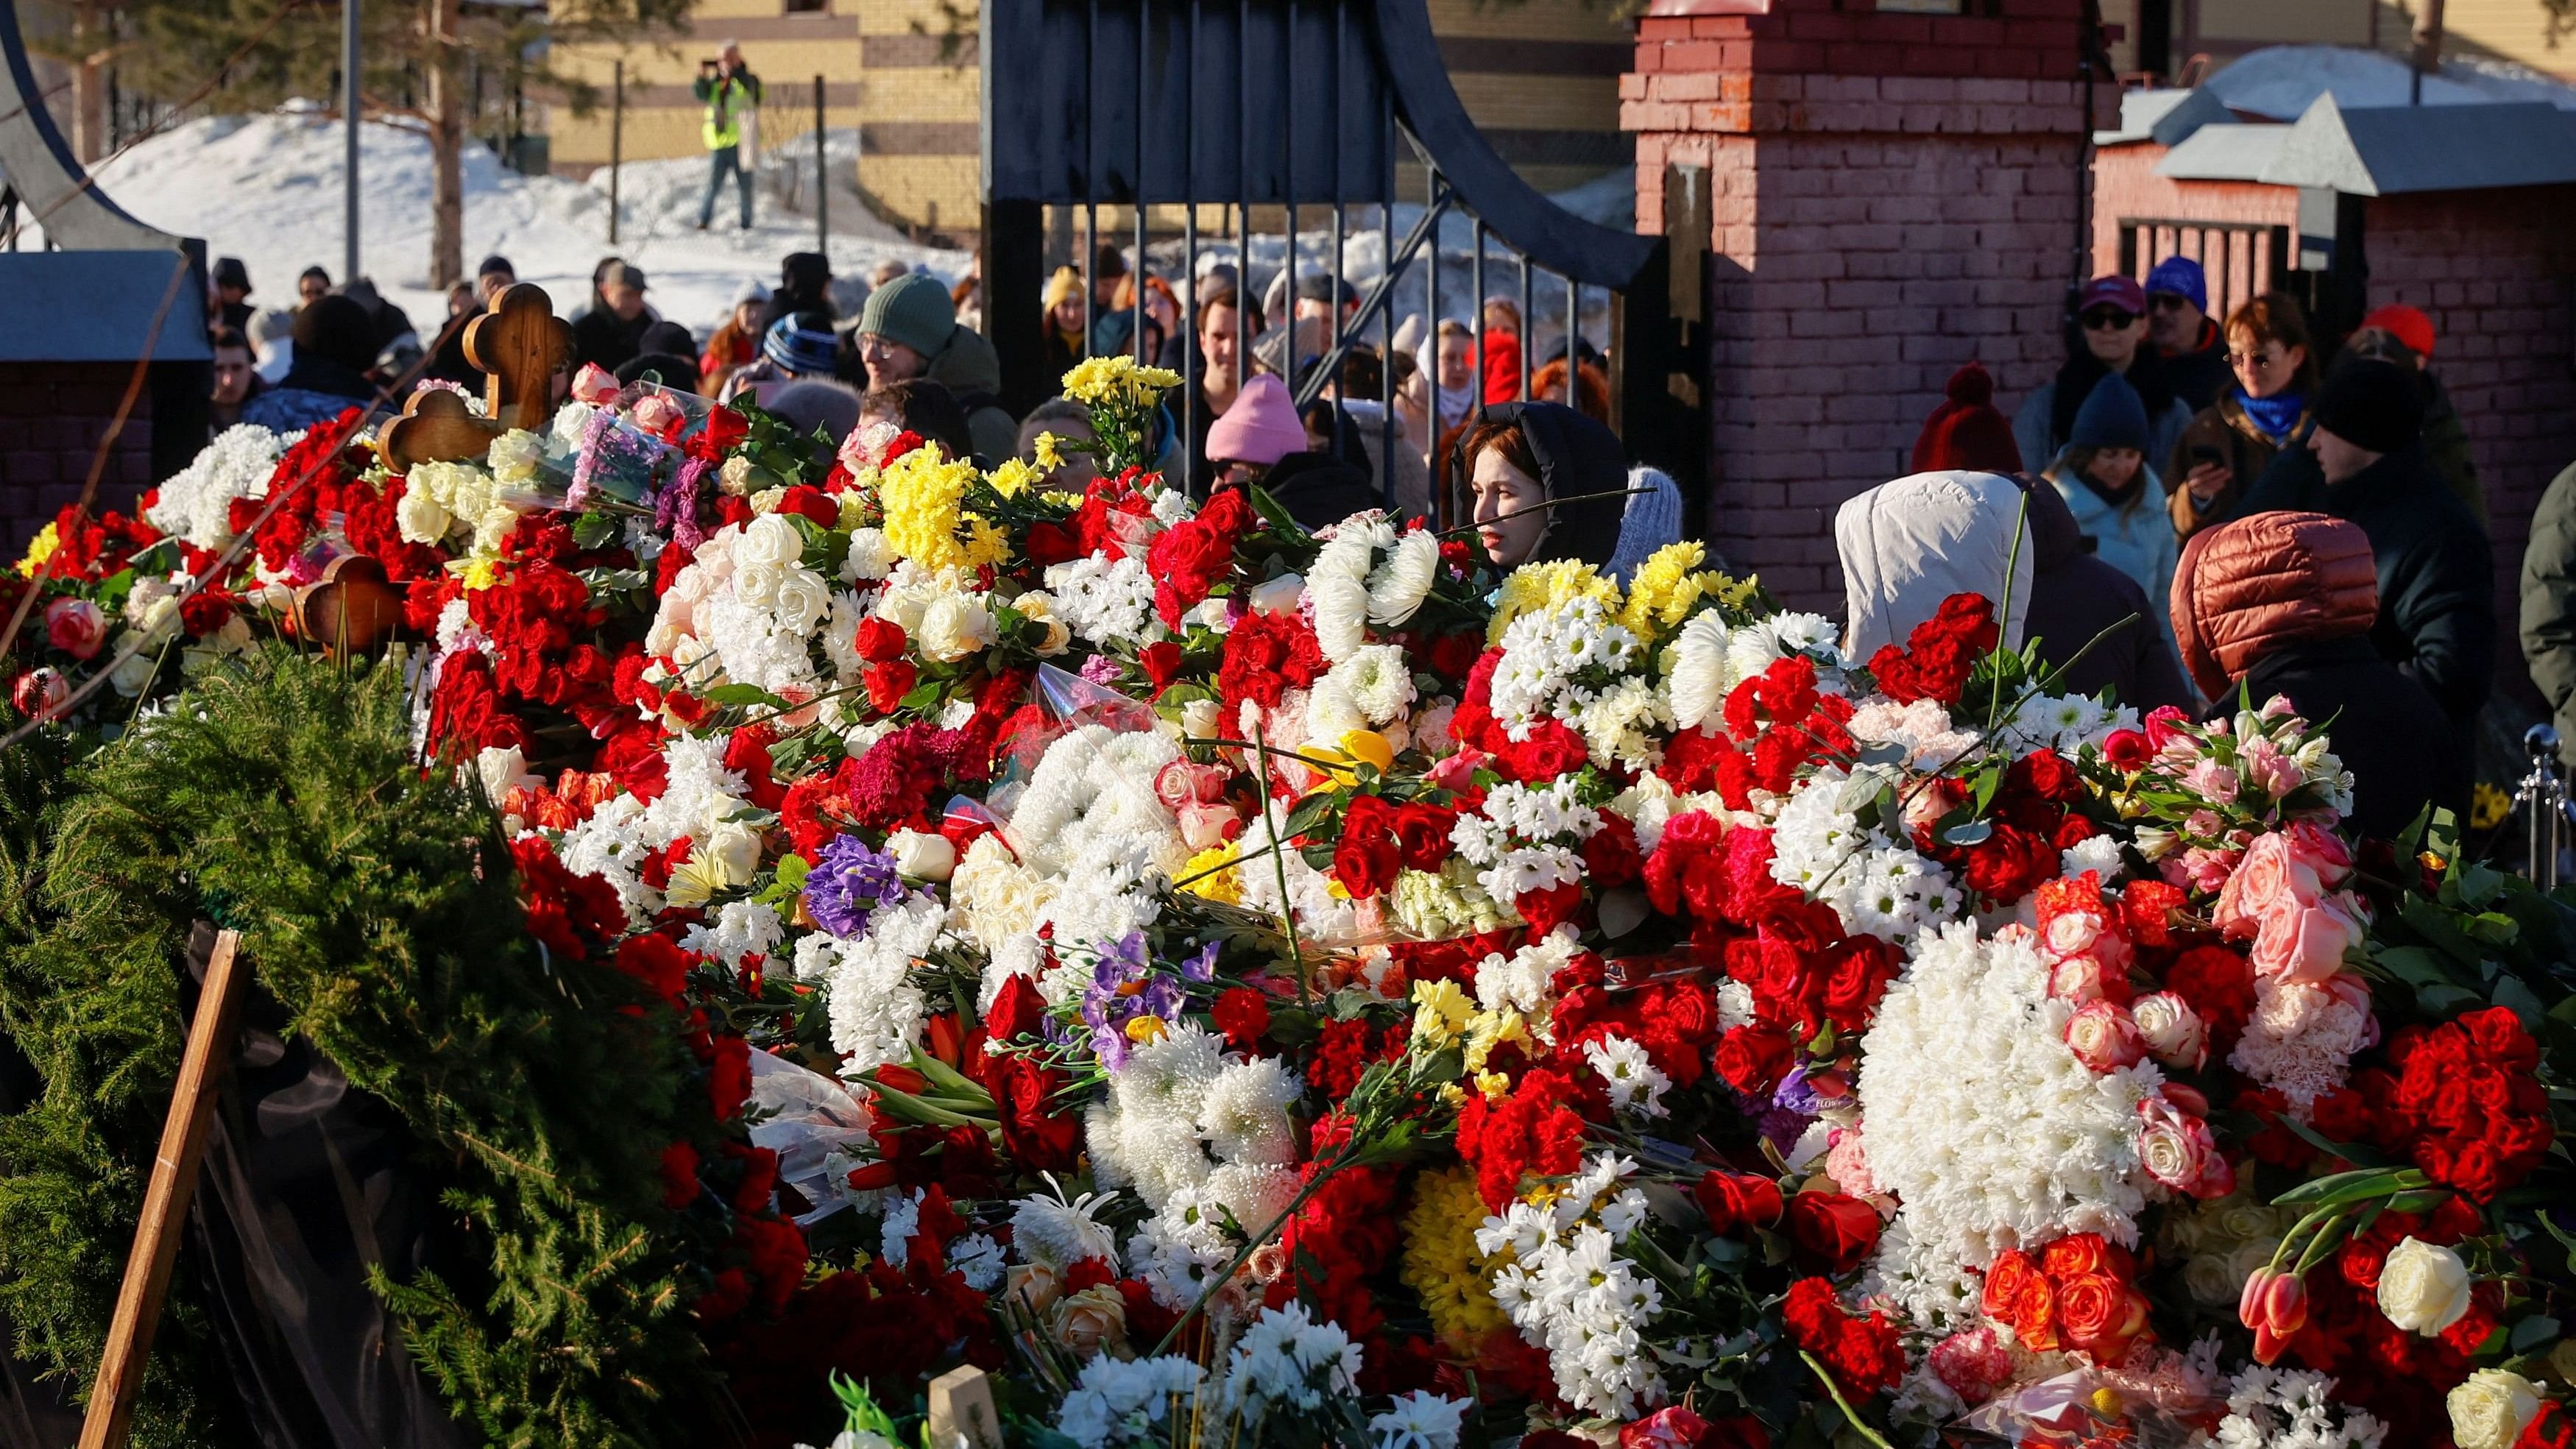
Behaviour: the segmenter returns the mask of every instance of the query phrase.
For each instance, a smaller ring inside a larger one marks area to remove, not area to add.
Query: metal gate
[[[2368,270],[2363,246],[2361,198],[2312,189],[2301,190],[2297,225],[2129,216],[2117,218],[2119,272],[2142,280],[2155,263],[2169,256],[2182,255],[2202,263],[2209,285],[2209,315],[2221,320],[2240,303],[2267,292],[2287,293],[2301,304],[2321,365],[2359,323],[2365,300]]]
[[[1607,366],[1612,419],[1633,457],[1666,467],[1691,490],[1698,426],[1669,298],[1666,242],[1584,219],[1531,188],[1488,147],[1451,88],[1422,0],[982,0],[984,326],[1001,356],[1005,405],[1023,411],[1052,394],[1041,309],[1048,209],[1087,220],[1077,252],[1088,324],[1094,317],[1092,265],[1101,207],[1129,209],[1119,241],[1133,244],[1140,269],[1157,232],[1177,262],[1184,377],[1198,371],[1197,281],[1202,256],[1232,255],[1247,300],[1285,273],[1292,314],[1300,285],[1321,272],[1331,297],[1356,297],[1356,312],[1335,304],[1314,353],[1284,367],[1302,409],[1339,377],[1355,349],[1374,349],[1387,377],[1398,318],[1417,311],[1436,335],[1443,297],[1464,288],[1480,361],[1489,299],[1514,303],[1522,339],[1519,395],[1527,397],[1540,337],[1554,330],[1569,359],[1597,354]],[[1184,385],[1178,410],[1186,438],[1201,425],[1196,387]],[[1392,457],[1397,425],[1390,405],[1379,423],[1382,457]],[[1131,337],[1145,335],[1146,290],[1137,286]],[[1346,265],[1375,232],[1374,269]],[[1249,336],[1236,348],[1238,371],[1254,347]]]

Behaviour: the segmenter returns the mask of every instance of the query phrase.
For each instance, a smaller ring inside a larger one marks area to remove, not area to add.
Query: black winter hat
[[[2398,452],[2418,440],[2423,422],[2424,401],[2422,388],[2413,372],[2391,362],[2358,357],[2346,359],[2331,372],[2311,408],[2318,427],[2362,449],[2381,454]]]
[[[296,314],[291,334],[297,353],[313,355],[339,364],[357,373],[373,367],[377,354],[374,319],[361,303],[346,295],[328,294],[301,308]]]

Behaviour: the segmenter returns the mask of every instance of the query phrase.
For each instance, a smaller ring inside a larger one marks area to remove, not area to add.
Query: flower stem
[[[1848,1402],[1832,1374],[1812,1352],[1802,1348],[1799,1355],[1816,1375],[1853,1429],[1877,1449],[1894,1449],[1889,1441],[1868,1424]]]

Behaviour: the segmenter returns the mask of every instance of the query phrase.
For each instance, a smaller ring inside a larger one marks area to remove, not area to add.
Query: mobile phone
[[[2224,463],[2223,453],[2216,447],[2204,444],[2193,447],[2188,455],[2195,464],[2216,466]]]

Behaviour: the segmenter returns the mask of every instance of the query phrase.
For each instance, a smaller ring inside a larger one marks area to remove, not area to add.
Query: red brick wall
[[[2294,189],[2249,182],[2177,181],[2154,174],[2169,149],[2149,141],[2105,148],[2096,152],[2093,165],[2092,264],[2096,274],[2118,270],[2120,218],[2185,218],[2195,220],[2297,225],[2297,193]],[[2216,295],[2222,281],[2212,259],[2185,251],[2203,261],[2213,288],[2212,311],[2222,316],[2228,307],[2271,286],[2261,248],[2235,241],[2224,296]],[[2137,266],[2139,276],[2174,249],[2170,235],[2155,247],[2142,240]],[[2250,261],[2255,275],[2248,277],[2238,268]]]
[[[0,363],[0,538],[10,559],[16,558],[30,538],[63,506],[76,501],[133,370],[131,363]],[[108,459],[94,508],[130,511],[136,498],[152,484],[150,395],[147,391],[137,402]]]
[[[1662,231],[1662,178],[1668,160],[1710,166],[1712,205],[1710,536],[1734,567],[1754,572],[1793,605],[1840,613],[1842,600],[1830,529],[1834,510],[1856,492],[1904,472],[1912,442],[1957,364],[1975,358],[1994,369],[2005,406],[2055,367],[2062,291],[2077,263],[2084,90],[2077,73],[2079,0],[2004,0],[2001,18],[1879,15],[1816,0],[1771,0],[1764,14],[1652,14],[1640,20],[1637,71],[1622,79],[1623,126],[1638,133],[1639,229]],[[1720,0],[1741,10],[1761,0]]]
[[[2517,687],[2523,676],[2517,634],[2517,578],[2531,513],[2549,479],[2576,459],[2576,317],[2571,317],[2571,291],[2576,291],[2576,185],[2382,198],[2369,204],[2364,225],[2371,305],[2405,303],[2426,310],[2437,332],[2432,365],[2461,415],[2484,488],[2495,555],[2501,642],[2498,674]]]

